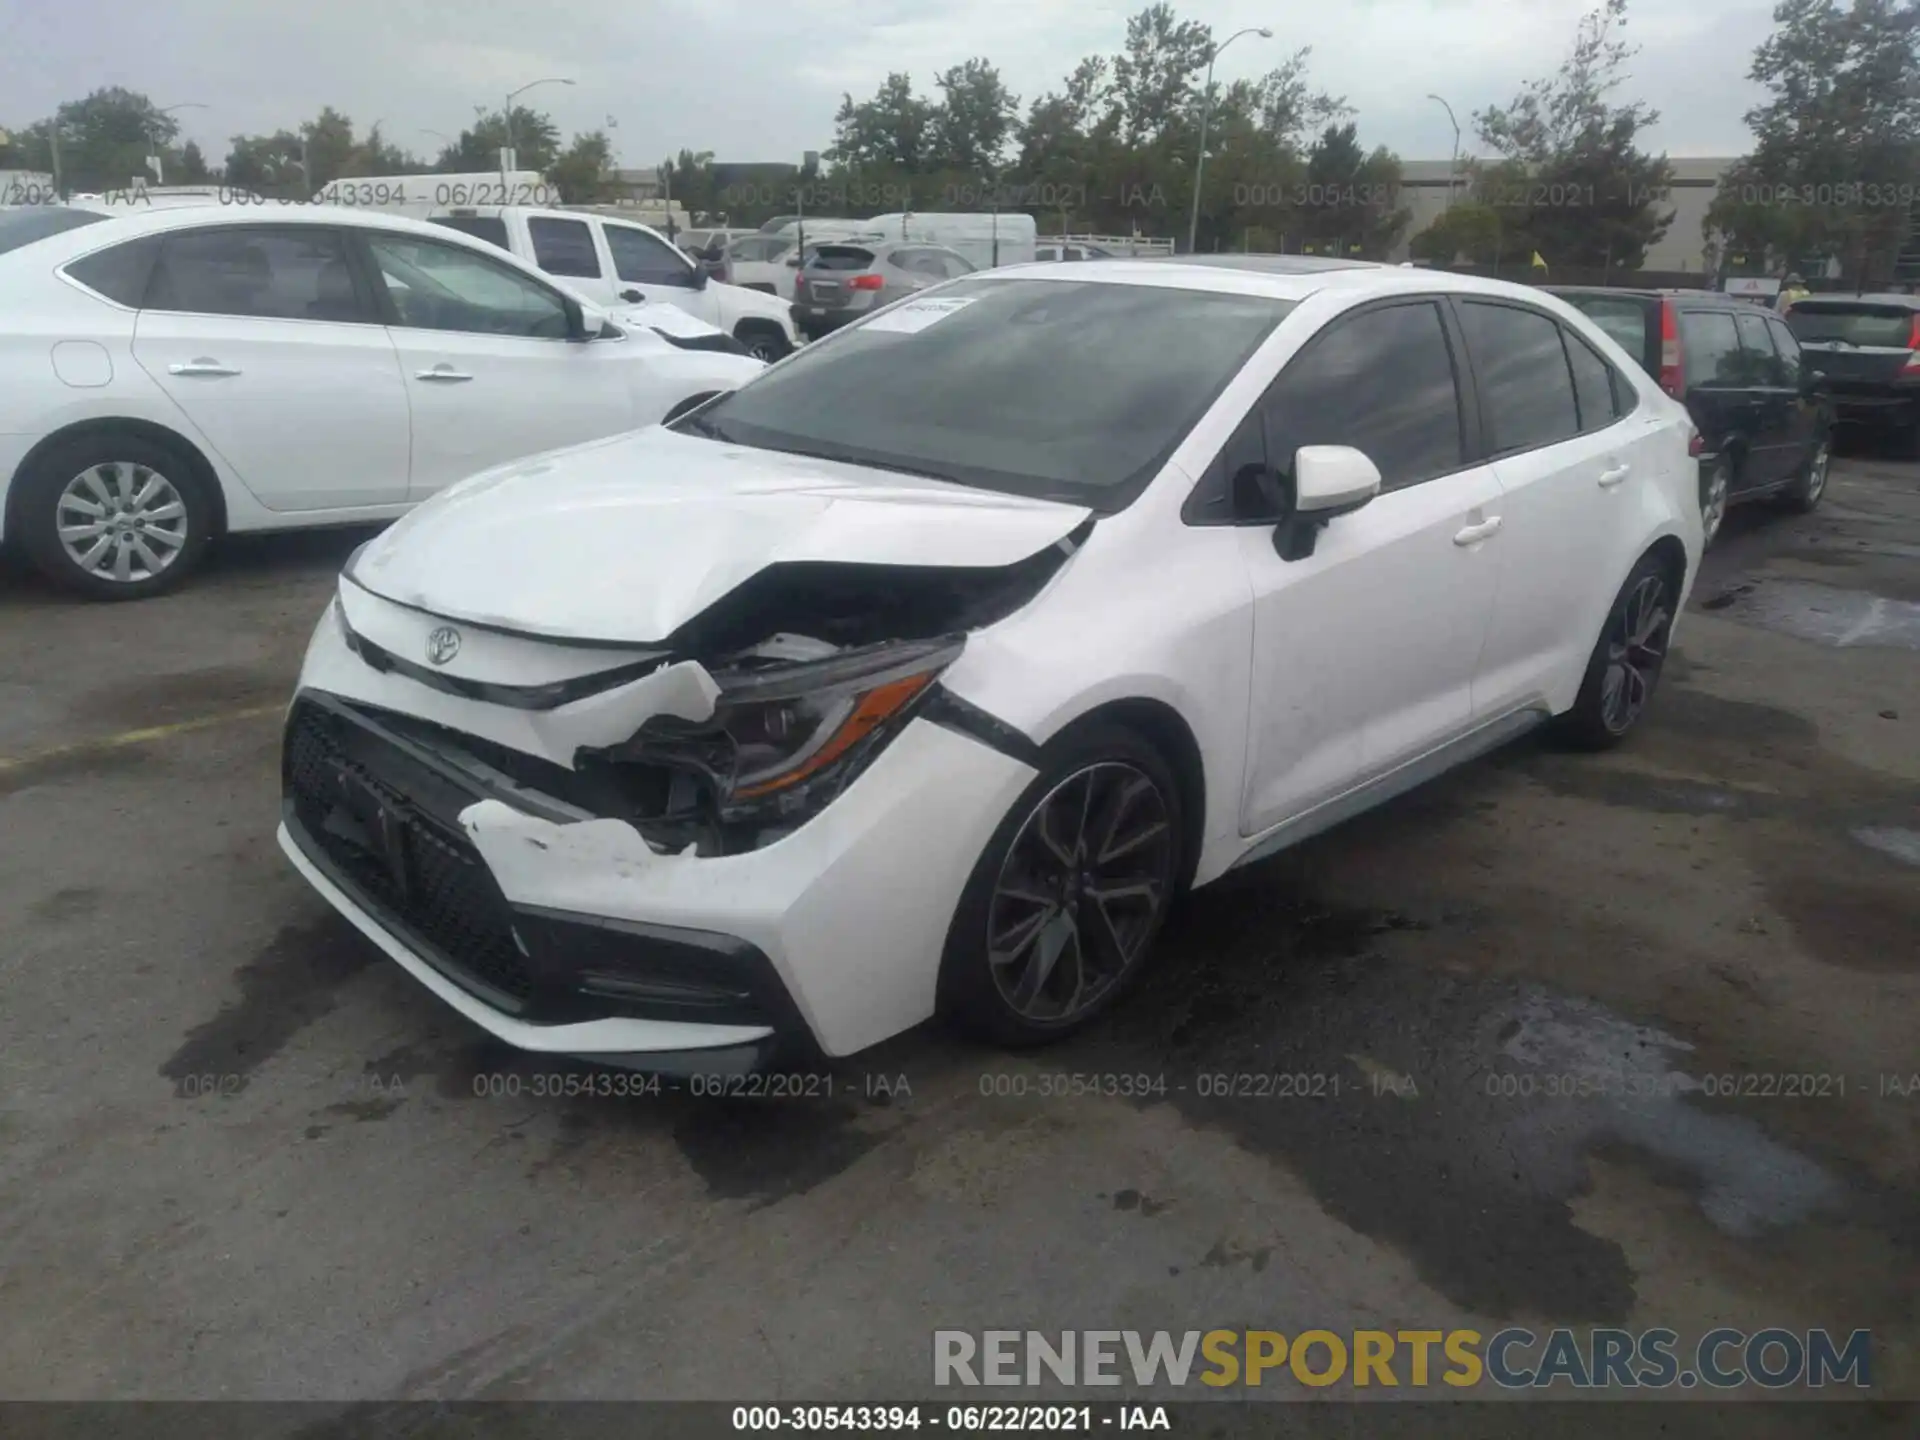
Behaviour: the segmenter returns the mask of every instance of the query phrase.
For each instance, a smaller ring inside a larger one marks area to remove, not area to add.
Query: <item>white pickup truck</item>
[[[736,338],[753,355],[771,364],[801,344],[788,300],[712,280],[697,264],[650,227],[598,213],[503,205],[430,208],[422,218],[496,245],[562,281],[582,296],[608,309],[657,303],[674,306]]]

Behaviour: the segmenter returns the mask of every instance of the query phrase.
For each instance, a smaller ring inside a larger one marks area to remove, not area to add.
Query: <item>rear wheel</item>
[[[1722,455],[1700,476],[1700,500],[1703,535],[1703,547],[1712,545],[1724,522],[1728,507],[1732,480],[1732,465],[1728,456]]]
[[[1181,799],[1175,777],[1158,752],[1135,732],[1117,724],[1098,724],[1064,737],[1042,755],[1039,775],[1004,817],[967,883],[950,929],[940,977],[941,1010],[969,1030],[1006,1045],[1029,1045],[1057,1039],[1085,1026],[1134,981],[1162,924],[1182,869]]]
[[[1831,434],[1822,434],[1794,482],[1782,495],[1783,503],[1789,508],[1803,513],[1812,511],[1818,504],[1824,492],[1831,460]]]
[[[1640,558],[1615,599],[1593,651],[1575,705],[1555,722],[1562,737],[1579,748],[1594,750],[1610,748],[1623,740],[1640,720],[1656,686],[1664,663],[1678,592],[1669,568],[1651,553]]]
[[[215,512],[198,475],[183,454],[165,444],[137,436],[101,432],[60,444],[38,459],[23,480],[18,515],[24,554],[49,580],[79,594],[102,600],[145,599],[176,586],[197,566],[211,537]]]

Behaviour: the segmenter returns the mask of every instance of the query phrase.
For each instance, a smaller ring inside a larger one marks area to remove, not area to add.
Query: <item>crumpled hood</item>
[[[639,305],[625,305],[607,311],[608,317],[624,328],[647,328],[680,338],[699,338],[725,334],[723,330],[670,303],[653,302]]]
[[[784,562],[823,561],[887,565],[998,568],[1025,559],[1072,532],[1091,512],[1076,505],[991,493],[944,482],[715,442],[656,427],[530,458],[471,477],[436,496],[369,543],[353,563],[354,582],[379,596],[442,616],[551,638],[645,644],[661,641],[761,569]]]

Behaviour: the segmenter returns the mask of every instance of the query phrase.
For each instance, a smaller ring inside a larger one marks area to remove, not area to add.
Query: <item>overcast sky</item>
[[[1137,0],[574,0],[340,0],[290,7],[265,0],[0,0],[0,126],[22,124],[100,85],[124,84],[164,106],[192,100],[208,107],[176,115],[217,165],[232,135],[290,127],[329,103],[422,153],[440,144],[426,129],[456,133],[510,89],[549,75],[574,79],[574,87],[545,86],[524,98],[554,115],[564,134],[615,122],[616,151],[624,165],[651,164],[683,147],[712,150],[723,160],[790,160],[828,145],[842,91],[866,98],[889,70],[905,70],[928,92],[936,71],[975,55],[989,56],[1024,104],[1062,79],[1081,56],[1118,51]],[[1220,78],[1257,75],[1297,47],[1311,44],[1314,82],[1354,104],[1364,144],[1387,144],[1407,159],[1446,159],[1453,134],[1433,91],[1451,102],[1473,151],[1470,111],[1508,99],[1521,82],[1557,69],[1588,0],[1346,0],[1318,4],[1249,0],[1193,0],[1176,8],[1224,36],[1243,26],[1270,26],[1276,38],[1242,37],[1220,60]],[[1771,0],[1691,0],[1686,6],[1637,0],[1628,35],[1644,46],[1622,98],[1643,98],[1663,112],[1652,143],[1674,155],[1738,155],[1748,146],[1742,115],[1758,97],[1746,74],[1754,47],[1771,29]]]

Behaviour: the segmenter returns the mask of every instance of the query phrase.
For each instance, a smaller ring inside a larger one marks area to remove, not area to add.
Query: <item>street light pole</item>
[[[150,119],[144,126],[149,142],[149,165],[154,175],[156,185],[164,185],[163,163],[158,155],[153,126]],[[193,102],[181,102],[174,105],[155,108],[151,113],[155,116],[167,115],[184,108],[209,108],[204,104]]]
[[[1214,64],[1221,52],[1235,40],[1249,33],[1257,34],[1264,38],[1272,38],[1272,30],[1262,27],[1248,27],[1233,34],[1210,50],[1203,101],[1202,120],[1193,186],[1193,193],[1188,242],[1188,254],[1195,253],[1198,215],[1206,154],[1206,144],[1212,97],[1212,80]]]
[[[1444,209],[1450,210],[1455,188],[1460,137],[1460,129],[1451,107],[1446,100],[1436,94],[1429,93],[1426,97],[1440,104],[1446,112],[1453,130],[1453,149],[1449,167],[1447,196]]]
[[[503,114],[506,136],[506,150],[510,155],[515,149],[513,130],[512,110],[514,101],[518,96],[535,87],[546,84],[559,84],[573,87],[576,82],[569,78],[545,78],[530,82],[507,94]],[[503,176],[505,171],[503,163]]]

